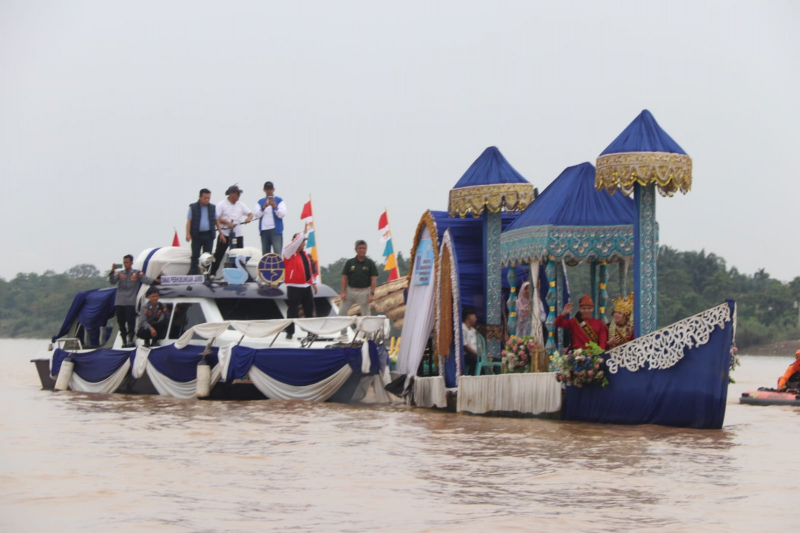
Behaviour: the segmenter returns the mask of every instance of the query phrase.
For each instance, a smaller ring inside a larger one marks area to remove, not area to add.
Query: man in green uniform
[[[356,257],[349,259],[345,264],[342,275],[340,298],[339,316],[346,316],[351,307],[355,304],[359,305],[362,316],[370,316],[370,305],[374,298],[378,273],[375,263],[366,256],[367,248],[366,241],[358,240],[355,244]],[[346,336],[346,329],[341,334]]]

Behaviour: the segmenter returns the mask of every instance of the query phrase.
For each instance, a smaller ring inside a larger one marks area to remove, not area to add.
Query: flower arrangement
[[[560,354],[556,351],[551,359],[557,373],[556,378],[559,382],[580,387],[584,385],[599,384],[603,387],[608,386],[609,382],[602,367],[604,350],[595,343],[589,343],[586,348]]]
[[[507,341],[504,348],[501,352],[502,360],[504,367],[506,373],[521,373],[533,371],[538,371],[538,353],[542,350],[538,349],[533,337],[529,336],[516,336],[512,335]]]

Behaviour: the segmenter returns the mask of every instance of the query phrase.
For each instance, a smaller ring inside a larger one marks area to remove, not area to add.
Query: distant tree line
[[[741,273],[735,268],[728,269],[723,258],[704,252],[681,252],[667,246],[661,246],[658,259],[658,317],[660,326],[665,326],[714,306],[729,298],[736,300],[738,305],[737,345],[744,347],[798,338],[798,311],[794,302],[800,302],[800,275],[787,283],[771,278],[763,268],[751,275]],[[48,338],[57,332],[76,293],[94,288],[109,286],[107,278],[94,265],[81,264],[59,274],[49,270],[42,274],[20,273],[8,282],[0,277],[0,337]],[[574,296],[589,291],[589,267],[582,264],[568,269],[569,286]],[[343,268],[347,258],[342,259],[321,268],[322,281],[338,292]],[[608,297],[615,298],[620,292],[617,265],[609,265]],[[397,253],[397,261],[401,275],[408,274],[410,264],[402,253]],[[389,274],[380,262],[378,283],[386,282]],[[628,272],[627,288],[632,289],[632,272]]]

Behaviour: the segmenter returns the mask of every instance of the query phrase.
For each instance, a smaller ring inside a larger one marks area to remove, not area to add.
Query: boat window
[[[265,298],[261,299],[240,299],[233,298],[229,299],[217,299],[216,302],[222,316],[223,320],[262,320],[283,319],[284,317],[274,300]]]
[[[329,298],[319,297],[314,299],[315,311],[317,317],[325,317],[330,315],[332,310],[332,306]]]
[[[172,313],[172,321],[168,338],[173,339],[177,339],[186,331],[195,325],[202,324],[206,322],[200,303],[180,303],[175,305],[174,313]]]

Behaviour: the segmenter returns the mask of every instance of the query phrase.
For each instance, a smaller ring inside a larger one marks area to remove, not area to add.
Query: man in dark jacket
[[[192,253],[191,260],[190,275],[199,274],[198,260],[201,252],[211,253],[218,224],[216,217],[215,205],[210,203],[211,192],[203,187],[200,191],[198,202],[190,204],[186,226],[186,241],[191,243]]]

